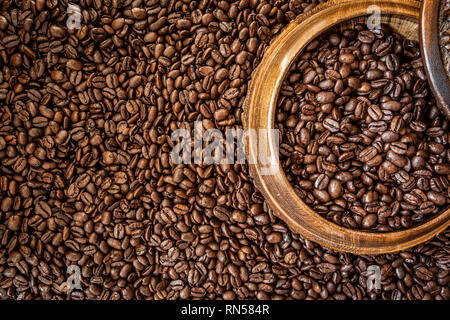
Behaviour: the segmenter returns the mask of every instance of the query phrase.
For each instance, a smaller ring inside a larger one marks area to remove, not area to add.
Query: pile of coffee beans
[[[403,39],[384,26],[380,30],[372,32],[363,25],[358,25],[353,29],[349,29],[312,42],[292,67],[279,96],[276,120],[283,133],[281,148],[282,167],[288,172],[288,177],[306,203],[316,211],[336,223],[351,228],[375,229],[379,231],[389,231],[409,227],[415,223],[423,221],[446,208],[450,200],[450,175],[449,122],[441,113],[429,91],[417,43]]]
[[[293,233],[275,216],[251,181],[246,164],[174,164],[169,155],[172,148],[171,133],[178,128],[194,129],[194,121],[201,121],[205,129],[241,128],[242,105],[247,92],[247,84],[270,41],[285,26],[299,15],[312,9],[319,1],[116,0],[5,0],[0,6],[0,299],[400,299],[450,299],[450,230],[442,233],[429,242],[397,254],[358,256],[327,250]],[[381,269],[381,290],[368,290],[368,269],[373,265]]]

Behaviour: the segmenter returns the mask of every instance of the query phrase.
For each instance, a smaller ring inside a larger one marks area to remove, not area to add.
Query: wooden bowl
[[[450,208],[425,222],[406,230],[383,233],[371,231],[352,230],[335,224],[321,216],[303,202],[287,179],[279,162],[279,155],[273,132],[275,111],[279,90],[291,65],[309,42],[333,29],[344,29],[366,20],[368,7],[375,4],[381,9],[381,22],[391,26],[394,31],[410,39],[418,41],[419,2],[410,0],[369,1],[363,0],[346,0],[337,2],[328,2],[299,17],[288,26],[268,47],[259,66],[254,72],[244,106],[244,128],[247,133],[245,140],[246,153],[250,168],[250,173],[258,190],[262,193],[275,214],[285,221],[292,230],[299,233],[306,238],[328,248],[359,254],[379,254],[399,251],[420,244],[446,229],[450,224]],[[258,158],[258,152],[266,152],[265,158]],[[273,171],[267,171],[266,163],[270,163]]]
[[[446,71],[441,57],[441,53],[439,41],[439,17],[441,0],[423,0],[420,11],[420,24],[419,28],[420,32],[420,45],[426,73],[428,77],[428,81],[440,108],[450,120],[450,87],[449,76]]]

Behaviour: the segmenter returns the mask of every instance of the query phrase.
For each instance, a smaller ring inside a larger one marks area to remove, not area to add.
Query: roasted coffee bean
[[[371,118],[376,121],[378,121],[382,119],[383,115],[382,110],[376,105],[372,105],[368,107],[368,113]]]
[[[330,92],[324,91],[326,92],[319,92],[316,97],[317,101],[322,104],[325,104],[333,102],[335,99],[335,94],[334,92]]]
[[[370,146],[361,151],[358,157],[359,157],[360,160],[364,162],[367,162],[374,158],[378,153],[375,147],[371,146]]]
[[[327,175],[323,174],[320,174],[316,179],[314,183],[314,187],[319,190],[324,190],[328,188],[329,181],[329,177]]]
[[[439,206],[443,206],[446,202],[446,197],[443,195],[437,192],[433,191],[429,191],[427,194],[427,199],[428,199],[434,203]]]
[[[406,154],[408,150],[408,146],[406,144],[399,142],[394,142],[390,144],[390,149],[394,152],[401,155]]]
[[[324,127],[328,130],[332,132],[338,132],[339,130],[339,123],[332,119],[328,118],[326,119],[325,119],[323,123],[323,127]]]
[[[372,43],[375,39],[375,34],[372,32],[368,30],[363,30],[358,33],[357,39],[363,43]]]
[[[328,187],[328,192],[333,199],[338,198],[342,195],[343,191],[343,189],[342,185],[340,181],[335,179],[332,179],[329,184]]]

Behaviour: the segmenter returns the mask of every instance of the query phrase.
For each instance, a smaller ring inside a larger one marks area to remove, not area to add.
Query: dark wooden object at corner
[[[421,51],[424,63],[425,70],[427,74],[430,86],[433,92],[439,106],[449,120],[450,118],[450,83],[441,55],[439,40],[439,22],[440,0],[423,0],[421,7],[419,27]]]

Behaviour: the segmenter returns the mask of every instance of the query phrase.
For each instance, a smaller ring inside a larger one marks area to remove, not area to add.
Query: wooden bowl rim
[[[293,22],[270,44],[252,77],[244,104],[244,128],[248,134],[245,138],[245,147],[251,175],[257,188],[264,196],[276,215],[286,222],[291,229],[308,239],[330,249],[358,254],[380,254],[400,251],[422,243],[443,231],[450,225],[450,208],[421,224],[405,230],[382,233],[371,231],[353,230],[334,224],[315,212],[300,199],[287,179],[280,165],[273,135],[267,130],[263,140],[268,141],[269,161],[276,166],[272,175],[263,175],[259,161],[252,162],[253,159],[258,159],[258,151],[262,143],[255,138],[258,129],[274,129],[274,117],[279,90],[291,64],[308,43],[324,31],[345,21],[367,15],[367,6],[375,4],[379,6],[383,15],[393,15],[416,21],[419,19],[419,2],[411,0],[382,0],[378,1],[356,0],[332,1],[318,6],[310,12],[299,17]]]
[[[419,32],[420,46],[425,68],[429,84],[433,92],[439,106],[443,113],[450,119],[450,82],[443,63],[439,41],[439,18],[440,0],[423,0],[421,5],[420,14]]]

